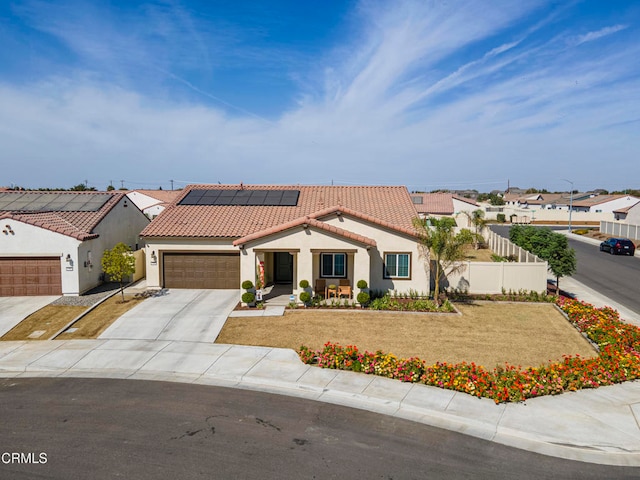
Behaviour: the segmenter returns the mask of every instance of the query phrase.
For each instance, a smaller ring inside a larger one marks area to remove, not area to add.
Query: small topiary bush
[[[496,217],[497,221],[497,222],[501,223],[505,223],[506,221],[506,217],[504,213],[498,213]]]
[[[248,290],[253,288],[254,286],[253,282],[249,280],[245,280],[241,285],[243,289]]]
[[[308,288],[310,284],[309,283],[308,281],[303,279],[304,280],[301,280],[299,284],[300,288],[304,289]]]
[[[303,291],[305,292],[300,293],[299,297],[301,302],[302,301],[304,304],[308,304],[311,300],[311,296],[309,292]]]
[[[247,304],[251,304],[254,303],[255,299],[255,295],[253,293],[249,292],[245,292],[241,297],[243,302]]]
[[[363,279],[357,282],[357,288],[362,289],[364,289],[368,287],[368,286],[367,282]]]
[[[364,292],[360,292],[357,296],[357,301],[362,305],[367,305],[370,301],[370,296],[368,293]]]

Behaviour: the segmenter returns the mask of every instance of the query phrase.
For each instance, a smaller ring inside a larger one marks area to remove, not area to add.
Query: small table
[[[339,291],[338,286],[334,286],[331,288],[332,286],[327,286],[325,293],[325,298],[328,299],[332,297],[338,298],[338,293]]]

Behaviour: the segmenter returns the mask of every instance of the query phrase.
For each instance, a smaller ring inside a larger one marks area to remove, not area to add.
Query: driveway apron
[[[192,290],[172,289],[161,295],[149,298],[123,315],[100,335],[99,339],[126,339],[213,342],[219,334],[227,318],[239,300],[239,290]]]
[[[20,322],[33,313],[56,300],[60,296],[22,296],[18,297],[0,297],[0,336],[4,335]]]

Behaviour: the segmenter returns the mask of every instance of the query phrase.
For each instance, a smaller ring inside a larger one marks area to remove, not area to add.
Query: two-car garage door
[[[164,287],[169,288],[212,289],[240,289],[240,256],[236,253],[174,253],[166,252],[163,256]]]
[[[62,295],[61,266],[59,257],[31,257],[27,258],[15,257],[0,258],[0,296],[25,296],[48,295]]]

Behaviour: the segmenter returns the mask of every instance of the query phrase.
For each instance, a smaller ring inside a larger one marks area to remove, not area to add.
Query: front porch
[[[254,250],[255,258],[255,286],[262,286],[263,301],[270,305],[287,305],[292,301],[299,301],[299,294],[306,290],[313,296],[328,298],[334,297],[354,301],[357,294],[355,285],[361,278],[370,283],[370,256],[367,249],[309,249],[305,251],[301,249],[283,251],[279,250]],[[301,280],[307,280],[310,286],[305,289],[299,287]],[[333,285],[337,287],[332,291],[328,288]]]

